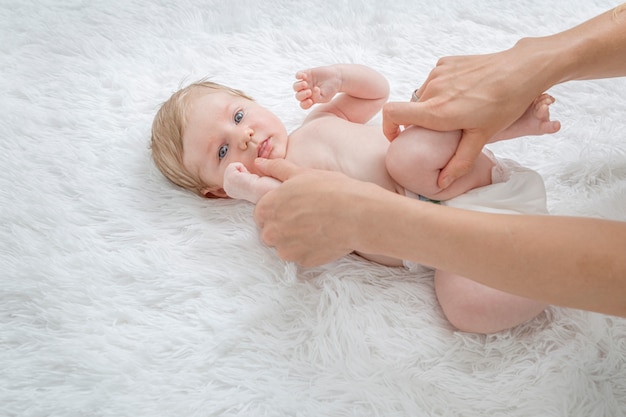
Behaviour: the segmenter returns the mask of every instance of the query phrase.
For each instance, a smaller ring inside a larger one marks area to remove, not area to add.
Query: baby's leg
[[[476,333],[492,333],[516,326],[531,319],[541,313],[548,306],[543,303],[503,292],[480,284],[461,276],[438,270],[435,273],[435,288],[437,297],[444,313],[449,321],[457,328],[462,331]]]
[[[407,127],[395,140],[391,142],[386,155],[386,166],[389,173],[396,182],[410,191],[428,198],[436,200],[446,200],[464,193],[471,189],[491,184],[491,170],[494,164],[485,154],[480,154],[471,172],[455,181],[451,186],[444,190],[438,187],[437,179],[441,170],[448,162],[455,152],[460,139],[461,131],[439,132],[416,126]]]

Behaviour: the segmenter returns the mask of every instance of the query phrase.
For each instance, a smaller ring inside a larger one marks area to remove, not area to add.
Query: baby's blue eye
[[[242,111],[237,111],[234,116],[234,120],[236,124],[240,123],[243,118],[244,115]]]
[[[218,154],[219,160],[222,160],[226,155],[228,151],[228,145],[222,145],[219,149]]]

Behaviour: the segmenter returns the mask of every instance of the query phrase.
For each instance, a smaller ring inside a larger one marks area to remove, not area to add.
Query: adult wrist
[[[562,44],[561,40],[553,36],[546,37],[529,37],[520,39],[511,50],[513,57],[519,59],[525,67],[521,71],[525,78],[531,84],[527,87],[533,89],[535,97],[548,90],[555,85],[567,81],[571,79],[571,70],[575,67],[575,63],[572,57],[576,57]]]
[[[353,250],[374,253],[378,253],[379,249],[378,244],[380,240],[380,236],[389,232],[388,216],[387,212],[393,205],[389,203],[388,198],[395,195],[372,183],[359,182],[345,195],[347,207],[344,211],[346,218],[344,219],[345,233],[344,237],[348,246]]]

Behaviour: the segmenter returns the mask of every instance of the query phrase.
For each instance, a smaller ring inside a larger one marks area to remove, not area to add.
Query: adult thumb
[[[257,158],[255,161],[255,165],[263,175],[275,178],[282,182],[283,182],[295,175],[302,170],[302,168],[284,159],[271,159]]]
[[[440,188],[444,189],[450,186],[455,180],[471,171],[477,158],[487,141],[482,133],[464,130],[461,138],[454,155],[440,173],[438,179],[438,184]]]

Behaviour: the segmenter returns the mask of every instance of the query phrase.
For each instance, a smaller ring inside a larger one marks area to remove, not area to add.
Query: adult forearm
[[[361,250],[411,260],[462,275],[489,286],[520,295],[554,304],[617,315],[626,316],[626,223],[614,222],[597,219],[551,216],[500,215],[474,212],[432,205],[388,194],[383,196],[379,193],[371,196],[366,204],[360,205],[364,218],[355,222],[370,225],[360,228],[352,245]],[[371,219],[372,213],[376,213],[377,220]]]
[[[622,5],[570,30],[572,34],[566,33],[571,40],[577,37],[581,39],[580,43],[572,53],[575,57],[575,66],[568,75],[568,80],[590,79],[626,76],[626,5]]]
[[[568,30],[549,36],[537,38],[525,38],[519,41],[512,49],[513,53],[521,56],[534,55],[535,59],[528,59],[527,62],[532,64],[537,72],[541,71],[543,74],[535,74],[539,77],[545,77],[544,90],[554,85],[566,81],[626,76],[626,3]]]
[[[284,181],[281,186],[261,199],[255,208],[255,217],[263,242],[276,247],[282,259],[296,261],[305,266],[314,266],[329,262],[353,251],[379,254],[412,261],[462,275],[489,286],[520,295],[554,304],[618,315],[626,317],[626,223],[587,218],[490,214],[452,208],[418,201],[385,190],[374,184],[357,181],[337,172],[304,169],[282,160],[257,160],[257,166],[265,173]]]

